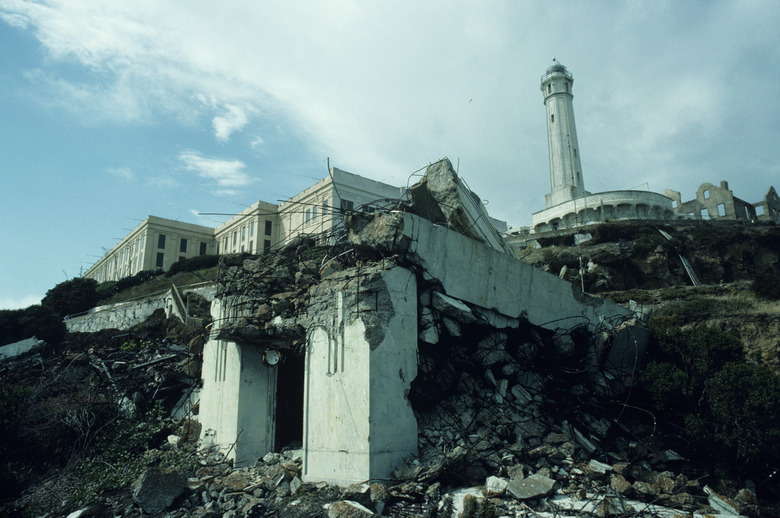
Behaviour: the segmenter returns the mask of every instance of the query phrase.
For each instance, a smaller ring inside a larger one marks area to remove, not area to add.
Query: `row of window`
[[[187,253],[188,239],[186,238],[181,238],[180,240],[179,253]],[[166,241],[166,234],[158,234],[158,249],[165,249]],[[200,242],[199,249],[199,255],[206,255],[207,251],[207,242]]]

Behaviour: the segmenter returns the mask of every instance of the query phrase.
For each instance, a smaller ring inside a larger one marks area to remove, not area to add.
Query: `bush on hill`
[[[42,305],[47,306],[51,308],[62,317],[87,311],[95,306],[98,300],[97,288],[97,283],[94,279],[77,277],[73,279],[65,281],[48,290],[42,301]]]
[[[0,345],[12,343],[34,336],[51,344],[57,344],[62,340],[67,331],[61,316],[49,307],[41,305],[34,305],[25,309],[17,310],[0,310]]]
[[[746,363],[742,344],[736,336],[718,329],[704,326],[688,330],[676,328],[655,329],[655,341],[649,352],[649,360],[639,376],[645,395],[657,414],[666,418],[672,425],[684,428],[686,437],[694,447],[694,453],[705,455],[714,447],[724,452],[723,460],[754,464],[780,462],[780,415],[775,410],[780,407],[780,376],[765,368]]]
[[[219,260],[219,255],[203,255],[181,260],[173,264],[165,275],[169,277],[181,272],[190,272],[213,267],[217,265]]]

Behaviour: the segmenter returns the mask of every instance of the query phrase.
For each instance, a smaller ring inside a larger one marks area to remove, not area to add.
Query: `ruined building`
[[[681,218],[701,220],[714,219],[720,219],[750,222],[761,221],[773,221],[780,224],[780,200],[774,187],[770,187],[762,201],[757,203],[750,203],[735,196],[729,188],[728,182],[722,180],[719,187],[709,183],[703,183],[697,191],[695,199],[684,202],[681,201],[681,193],[670,189],[664,190],[664,195],[672,199],[675,212]]]
[[[585,354],[587,346],[577,348],[572,340],[556,340],[558,330],[578,327],[588,334],[598,328],[619,334],[633,313],[610,301],[584,295],[567,282],[519,261],[490,223],[480,199],[463,185],[446,159],[431,165],[422,181],[411,188],[409,201],[389,210],[353,213],[346,217],[347,239],[319,247],[315,236],[294,239],[275,253],[251,258],[226,256],[212,307],[213,327],[203,351],[203,386],[199,398],[203,445],[219,447],[239,465],[251,464],[267,453],[286,447],[302,449],[303,481],[325,481],[344,485],[367,480],[392,478],[393,470],[419,451],[421,428],[427,425],[425,410],[453,393],[462,373],[446,365],[458,350],[471,351],[477,379],[492,378],[500,396],[521,402],[528,390],[518,380],[529,379],[515,360],[513,369],[500,367],[516,356],[556,345],[574,354]],[[620,339],[613,340],[592,365],[612,365],[609,378],[598,378],[604,386],[621,380]],[[630,365],[644,344],[630,343]]]

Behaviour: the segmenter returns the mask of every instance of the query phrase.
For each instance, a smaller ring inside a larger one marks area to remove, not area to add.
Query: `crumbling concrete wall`
[[[585,323],[595,327],[605,318],[631,315],[630,311],[608,300],[583,294],[574,285],[483,244],[409,213],[393,213],[372,215],[357,214],[347,219],[351,241],[365,250],[387,255],[401,255],[421,268],[423,278],[440,282],[444,294],[480,308],[485,318],[490,318],[491,311],[512,319],[526,319],[532,324],[551,329],[570,327],[576,323]]]
[[[417,372],[417,287],[414,273],[390,263],[344,269],[294,292],[286,285],[287,299],[273,298],[275,290],[266,291],[270,296],[248,297],[254,273],[259,283],[269,272],[248,261],[232,279],[236,290],[219,298],[213,306],[214,329],[205,347],[200,415],[203,444],[223,447],[238,464],[251,463],[279,445],[277,438],[279,409],[292,403],[279,391],[281,366],[263,363],[263,354],[270,348],[281,352],[283,362],[302,352],[306,359],[300,377],[303,384],[303,479],[345,484],[388,476],[402,460],[417,451],[417,423],[407,396]],[[283,275],[291,284],[295,276]]]
[[[680,216],[685,216],[700,220],[705,219],[718,219],[752,221],[756,221],[756,214],[755,207],[751,204],[734,196],[726,181],[721,181],[719,187],[709,183],[704,183],[698,188],[695,199],[684,202],[681,201],[681,196],[679,192],[668,189],[663,194],[673,200],[675,213]]]
[[[143,322],[159,309],[164,309],[169,313],[174,305],[172,290],[155,293],[137,300],[96,307],[83,314],[66,318],[64,322],[69,332],[95,332],[107,329],[125,330]],[[210,283],[191,287],[179,287],[182,294],[193,293],[212,301],[216,293],[216,284]]]

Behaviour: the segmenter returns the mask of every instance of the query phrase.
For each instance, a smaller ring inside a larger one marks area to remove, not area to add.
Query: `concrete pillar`
[[[405,269],[397,267],[380,273],[374,289],[390,297],[375,306],[354,298],[359,286],[334,293],[337,320],[330,325],[318,325],[310,329],[308,338],[304,398],[304,451],[303,480],[308,481],[325,481],[342,485],[390,476],[394,468],[410,455],[417,452],[417,423],[406,395],[417,371],[417,292],[415,275]],[[381,323],[381,329],[373,329]]]

